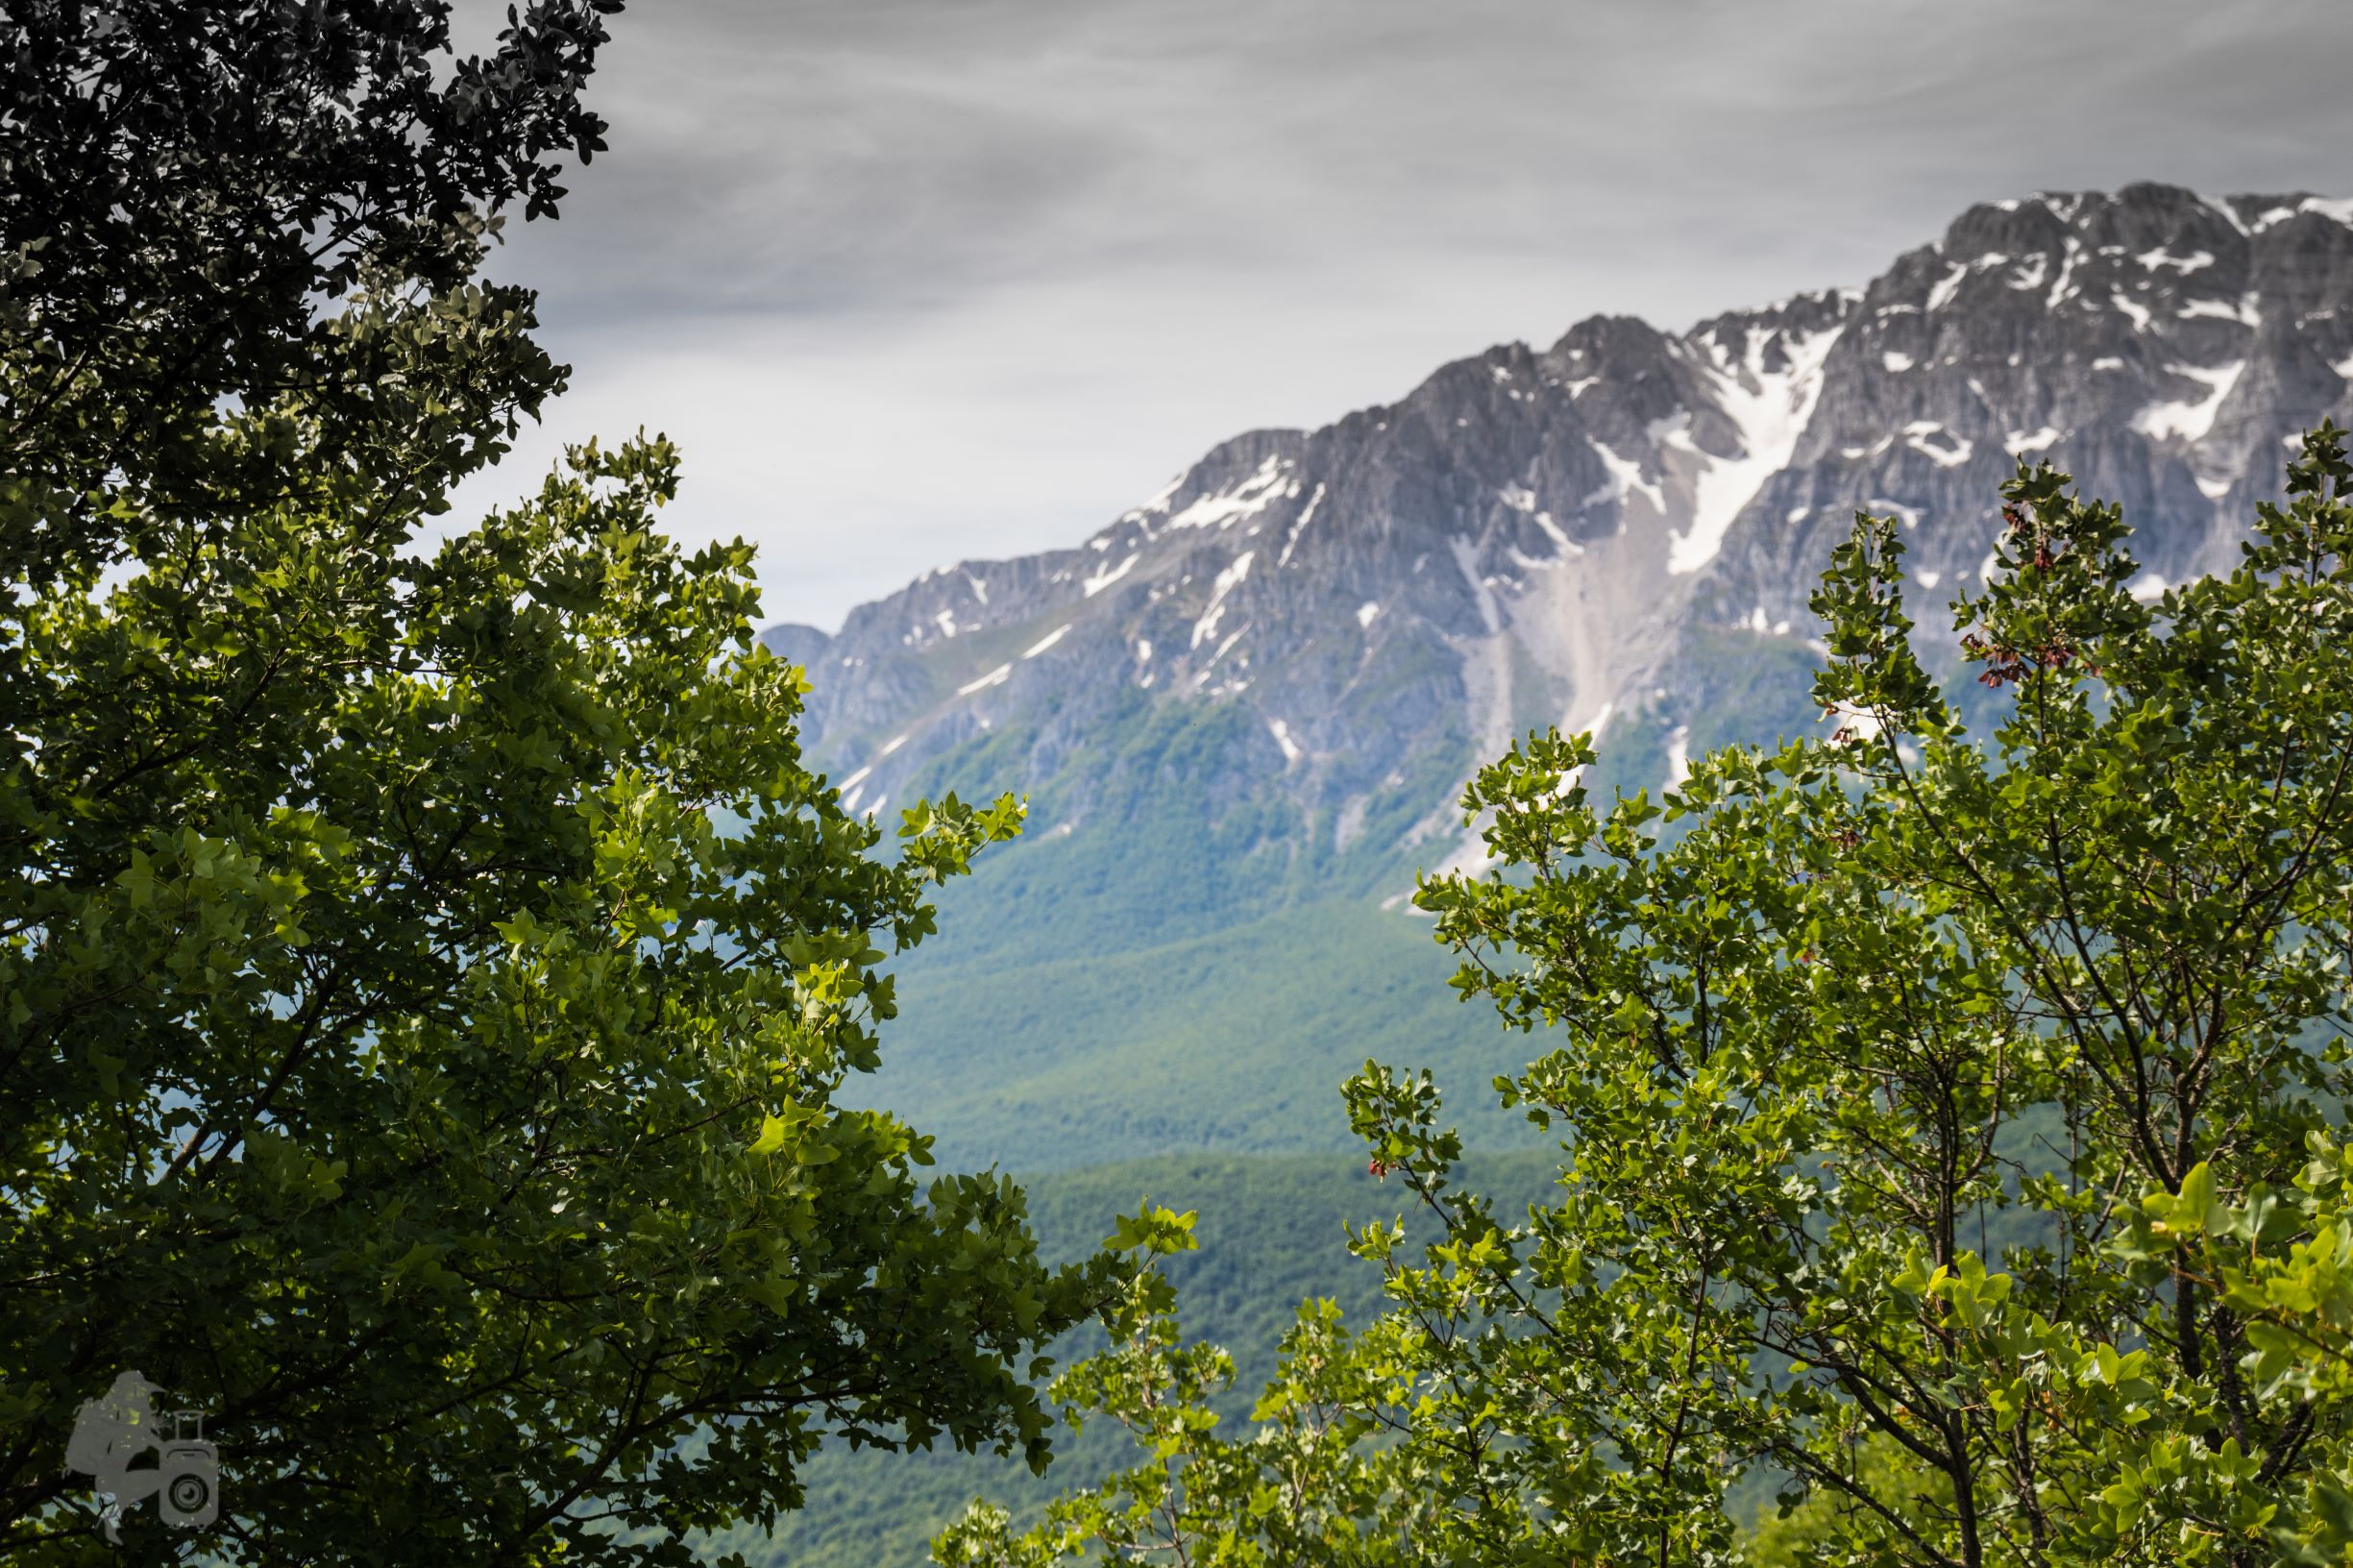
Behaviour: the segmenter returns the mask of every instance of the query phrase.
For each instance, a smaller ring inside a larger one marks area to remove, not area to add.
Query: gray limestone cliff
[[[1115,832],[1155,812],[1194,823],[1263,884],[1312,867],[1369,896],[1394,896],[1408,870],[1467,854],[1452,802],[1472,767],[1531,726],[1599,729],[1624,787],[1664,783],[1693,747],[1802,723],[1813,582],[1857,508],[1903,519],[1923,624],[1982,573],[1998,525],[1998,487],[2024,456],[2069,469],[2085,492],[2123,504],[2146,590],[2227,564],[2258,501],[2275,495],[2294,434],[2326,416],[2353,420],[2353,204],[2301,196],[2213,198],[2146,184],[2110,194],[2049,194],[1976,207],[1870,283],[1722,315],[1677,335],[1628,318],[1592,317],[1544,350],[1510,343],[1443,367],[1404,398],[1311,431],[1255,430],[1220,445],[1153,497],[1069,551],[943,568],[851,614],[838,635],[779,626],[771,642],[810,669],[807,743],[853,806],[875,810],[943,787],[1024,789],[1040,799],[1032,840]]]

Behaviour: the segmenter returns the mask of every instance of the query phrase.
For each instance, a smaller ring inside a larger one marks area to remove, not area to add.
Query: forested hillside
[[[1029,1568],[1158,1556],[1328,1563],[2069,1564],[2307,1565],[2345,1560],[2353,1323],[2353,1159],[2341,1128],[2348,1029],[2343,888],[2353,846],[2353,470],[2341,429],[2309,432],[2235,569],[2146,595],[2124,512],[2029,464],[1999,488],[2004,524],[1981,595],[1955,601],[1964,668],[1992,701],[1953,702],[1915,636],[1905,520],[1860,516],[1818,578],[1826,652],[1812,694],[1838,723],[1823,740],[1709,752],[1661,796],[1595,794],[1590,734],[1532,733],[1477,774],[1466,799],[1495,864],[1432,878],[1416,898],[1469,963],[1464,987],[1534,1033],[1527,1064],[1490,1086],[1554,1139],[1557,1185],[1532,1208],[1477,1175],[1454,1124],[1478,1089],[1375,1063],[1341,1090],[1371,1167],[1422,1196],[1434,1235],[1365,1226],[1350,1250],[1382,1269],[1385,1308],[1367,1323],[1302,1317],[1244,1434],[1208,1423],[1223,1362],[1184,1336],[1182,1294],[1144,1275],[1103,1311],[1112,1341],[1056,1380],[1055,1397],[1132,1433],[1126,1465],[1101,1480],[1076,1475],[1035,1525],[998,1501],[977,1504],[933,1548],[948,1568]],[[1175,1265],[1192,1245],[1186,1219],[1154,1209],[1120,1232]]]
[[[2229,562],[2301,427],[2346,405],[2353,370],[2353,216],[2339,203],[2136,188],[1981,206],[1875,281],[1663,334],[1634,321],[1587,321],[1543,354],[1512,345],[1443,369],[1409,397],[1315,430],[1238,438],[1074,551],[934,572],[828,638],[795,627],[769,636],[810,668],[816,753],[836,762],[846,801],[887,816],[905,799],[1021,788],[1031,803],[1024,842],[943,900],[946,935],[902,970],[896,1046],[868,1091],[937,1131],[944,1159],[1030,1171],[1042,1214],[1110,1216],[1123,1158],[1159,1150],[1277,1154],[1361,1145],[1336,1086],[1366,1059],[1429,1068],[1451,1091],[1448,1117],[1475,1151],[1552,1143],[1483,1087],[1547,1047],[1448,987],[1456,961],[1406,897],[1420,873],[1481,870],[1493,851],[1463,830],[1453,799],[1477,764],[1529,729],[1592,727],[1599,754],[1573,772],[1595,796],[1676,790],[1708,751],[1827,736],[1814,683],[1828,645],[1805,599],[1856,507],[1897,519],[1926,667],[1950,674],[1968,661],[1943,605],[1992,583],[2008,521],[1996,492],[2022,459],[2068,461],[2132,515],[2133,603]],[[1297,1163],[1222,1164],[1200,1256],[1172,1262],[1190,1328],[1230,1323],[1252,1386],[1297,1297],[1336,1290],[1370,1307],[1370,1278],[1331,1247],[1234,1270],[1234,1225],[1279,1237],[1283,1212],[1332,1213],[1297,1194]],[[809,1508],[779,1539],[817,1552],[861,1541],[874,1462],[833,1454]],[[1098,1430],[1071,1448],[1051,1487],[998,1474],[994,1489],[1019,1509],[1102,1474],[1115,1453]],[[2006,1157],[2035,1169],[2061,1130],[2041,1111],[2005,1135]],[[2010,1211],[1977,1216],[1987,1248],[2038,1244],[2040,1220]],[[1990,730],[2009,710],[1998,681],[1957,691],[1954,711]],[[916,1471],[945,1497],[972,1467],[930,1462]],[[915,1561],[919,1530],[902,1520],[891,1549]]]
[[[1856,507],[1902,519],[1924,659],[1953,669],[1945,600],[1982,588],[2000,521],[1997,489],[2021,459],[2056,461],[2133,516],[2140,596],[2231,561],[2257,500],[2275,495],[2294,434],[2331,412],[2353,418],[2353,208],[2307,195],[2214,197],[2148,184],[1981,204],[1868,282],[1711,318],[1682,334],[1598,316],[1543,350],[1508,344],[1441,368],[1408,395],[1311,431],[1253,431],[1209,453],[1157,495],[1069,551],[933,570],[828,636],[793,626],[767,635],[810,669],[810,746],[854,809],[891,816],[911,798],[1021,791],[1031,804],[1024,839],[943,902],[944,937],[903,970],[910,1007],[876,1092],[937,1122],[960,1158],[1061,1164],[1153,1149],[1331,1147],[1338,1125],[1323,1092],[1351,1064],[1410,1042],[1417,1062],[1487,1062],[1493,1024],[1403,977],[1443,969],[1399,920],[1417,871],[1479,863],[1455,803],[1473,769],[1532,727],[1596,730],[1595,785],[1659,791],[1709,747],[1826,733],[1809,694],[1821,631],[1804,600]]]
[[[1241,1426],[1275,1360],[1275,1346],[1301,1300],[1329,1296],[1355,1321],[1367,1319],[1380,1306],[1380,1270],[1347,1255],[1341,1225],[1413,1215],[1419,1202],[1400,1183],[1376,1181],[1357,1160],[1328,1156],[1189,1155],[1112,1163],[1025,1178],[1034,1225],[1050,1258],[1079,1257],[1108,1232],[1110,1215],[1133,1212],[1144,1197],[1180,1211],[1197,1209],[1200,1250],[1172,1262],[1166,1273],[1181,1293],[1188,1331],[1233,1351],[1238,1376],[1213,1408],[1229,1425]],[[807,1506],[772,1538],[741,1530],[708,1543],[708,1553],[736,1549],[761,1568],[908,1568],[926,1561],[928,1542],[977,1495],[998,1496],[1032,1515],[1055,1492],[1132,1461],[1122,1433],[1100,1422],[1076,1438],[1062,1435],[1056,1462],[1043,1478],[1033,1478],[1018,1459],[938,1453],[909,1457],[831,1449],[806,1468]],[[1480,1159],[1471,1169],[1508,1204],[1540,1200],[1556,1176],[1551,1160],[1526,1153]],[[1076,1333],[1056,1349],[1065,1357],[1081,1356],[1101,1343],[1100,1330]],[[1427,1219],[1412,1219],[1414,1235],[1433,1234]]]

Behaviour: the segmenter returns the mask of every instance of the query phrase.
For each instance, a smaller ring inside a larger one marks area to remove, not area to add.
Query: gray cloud
[[[1546,340],[1582,314],[1623,310],[1671,325],[1798,288],[1862,281],[1974,199],[2160,178],[2211,189],[2353,189],[2342,168],[2353,106],[2341,87],[2353,14],[2340,0],[638,0],[594,86],[614,148],[575,179],[562,222],[519,231],[495,270],[540,285],[551,347],[578,367],[575,393],[521,462],[543,462],[557,437],[655,425],[683,442],[690,478],[673,524],[690,538],[740,531],[761,542],[772,611],[821,623],[933,563],[1075,541],[1217,437],[1257,423],[1315,423],[1401,391],[1441,360],[1513,335]]]

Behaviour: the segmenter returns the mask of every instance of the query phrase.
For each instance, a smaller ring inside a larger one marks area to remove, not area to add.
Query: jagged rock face
[[[2298,196],[2209,198],[2141,184],[2113,195],[2048,195],[1978,207],[1871,283],[1717,317],[1678,337],[1627,318],[1590,318],[1542,353],[1514,343],[1444,367],[1403,400],[1312,431],[1259,430],[1228,442],[1076,550],[943,569],[851,615],[837,637],[780,626],[771,640],[811,668],[808,742],[853,804],[874,808],[983,751],[1017,785],[1056,790],[1059,833],[1105,829],[1102,734],[1174,704],[1227,705],[1252,722],[1160,787],[1209,803],[1270,791],[1297,807],[1283,831],[1316,835],[1320,848],[1431,862],[1454,848],[1451,800],[1468,769],[1529,725],[1651,725],[1668,767],[1708,702],[1738,703],[1743,666],[1797,653],[1813,629],[1804,605],[1829,550],[1860,508],[1903,518],[1924,606],[1977,580],[1998,528],[1998,487],[2022,456],[2049,459],[2125,510],[2150,587],[2226,564],[2257,500],[2274,496],[2292,437],[2323,416],[2353,414],[2353,205]],[[1720,740],[1740,716],[1720,714],[1704,729]]]
[[[2276,495],[2287,447],[2322,414],[2344,411],[2353,347],[2353,205],[2299,197],[2209,200],[2170,187],[2137,185],[2116,195],[2048,196],[1971,208],[1939,243],[1905,255],[1865,293],[1825,365],[1825,392],[1792,461],[1761,489],[1710,576],[1712,612],[1800,620],[1815,570],[1858,507],[1913,523],[1912,559],[1923,585],[1948,591],[1977,576],[1997,527],[1996,488],[2022,456],[2042,456],[2073,474],[2084,491],[2122,504],[2152,586],[2226,565],[2256,501]]]

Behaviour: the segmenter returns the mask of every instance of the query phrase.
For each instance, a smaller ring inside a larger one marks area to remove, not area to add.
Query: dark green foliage
[[[981,1500],[932,1542],[934,1560],[950,1568],[1045,1568],[1072,1555],[1115,1564],[1156,1558],[1211,1563],[1344,1561],[1365,1568],[1407,1568],[1423,1560],[1418,1540],[1424,1520],[1442,1516],[1447,1503],[1418,1487],[1411,1447],[1365,1442],[1376,1427],[1362,1407],[1384,1381],[1357,1356],[1341,1311],[1330,1300],[1305,1303],[1281,1342],[1277,1371],[1255,1405],[1248,1428],[1229,1433],[1206,1406],[1234,1386],[1235,1360],[1215,1344],[1180,1342],[1172,1286],[1146,1266],[1101,1313],[1110,1344],[1056,1379],[1049,1393],[1074,1423],[1119,1429],[1140,1454],[1101,1484],[1056,1497],[1039,1524],[1023,1530],[1005,1507]],[[1153,1261],[1191,1249],[1193,1214],[1150,1210],[1143,1243]]]
[[[676,1559],[669,1536],[794,1506],[797,1465],[828,1428],[1043,1454],[1026,1353],[1088,1312],[1105,1276],[1039,1265],[1017,1188],[987,1177],[918,1182],[924,1144],[900,1121],[832,1102],[847,1074],[871,1067],[893,995],[879,967],[932,930],[922,893],[1017,822],[1015,803],[909,811],[895,863],[797,760],[798,675],[751,643],[749,549],[737,545],[686,560],[649,530],[675,478],[666,447],[586,452],[532,503],[414,559],[370,516],[290,504],[188,539],[110,595],[51,596],[27,621],[24,663],[55,697],[30,704],[0,795],[14,862],[0,953],[7,1115],[0,1122],[1,1522],[17,1560],[97,1560],[88,1496],[58,1461],[77,1403],[134,1367],[211,1415],[232,1477],[215,1550],[231,1560]]]
[[[474,316],[527,318],[527,291],[471,287],[490,216],[513,201],[532,215],[554,211],[558,160],[600,149],[602,124],[579,100],[618,0],[530,0],[485,59],[448,61],[449,0],[249,0],[193,6],[167,0],[24,0],[0,17],[0,580],[45,584],[73,558],[108,559],[163,519],[218,518],[354,467],[392,485],[413,478],[382,404],[388,376],[414,378],[409,334],[353,331],[323,308],[363,285],[374,295],[460,302]],[[494,448],[508,419],[536,407],[558,379],[542,355],[527,350],[471,379],[435,380],[453,419],[445,439],[468,450]],[[220,420],[224,404],[257,413],[299,398],[301,422],[256,428],[258,443],[233,438]]]
[[[579,95],[616,0],[539,0],[510,17],[494,59],[441,67],[451,8],[434,0],[205,5],[30,3],[0,23],[0,384],[9,458],[0,478],[0,1547],[12,1562],[105,1562],[90,1489],[61,1467],[78,1404],[135,1369],[209,1418],[225,1478],[208,1560],[284,1563],[685,1561],[684,1535],[795,1507],[798,1465],[825,1434],[1045,1456],[1031,1354],[1105,1299],[1112,1261],[1042,1265],[1017,1188],[994,1177],[921,1178],[926,1142],[895,1117],[835,1103],[895,1009],[885,966],[933,931],[927,891],[1018,825],[1017,801],[904,810],[895,854],[799,759],[799,676],[753,643],[750,551],[738,543],[684,558],[651,526],[676,480],[667,442],[577,450],[532,502],[419,553],[416,536],[561,380],[530,336],[530,296],[473,282],[495,209],[553,210],[556,161],[601,145]],[[147,1556],[184,1546],[146,1508],[123,1521],[127,1548]]]
[[[2255,1382],[2242,1307],[2197,1279],[2180,1243],[2116,1239],[2144,1190],[2184,1212],[2285,1184],[2344,1089],[2339,1031],[2346,1021],[2344,896],[2353,851],[2353,509],[2341,435],[2317,431],[2290,474],[2291,509],[2265,509],[2243,569],[2140,603],[2118,511],[2079,501],[2046,468],[2006,487],[2008,532],[1984,598],[1958,606],[1968,663],[2002,703],[1990,746],[1968,736],[1910,643],[1896,524],[1860,521],[1815,598],[1833,657],[1815,689],[1838,727],[1822,743],[1710,756],[1665,804],[1689,829],[1669,842],[1648,799],[1599,810],[1568,779],[1594,760],[1583,741],[1539,736],[1482,774],[1465,805],[1492,812],[1501,876],[1446,878],[1423,894],[1468,961],[1459,983],[1557,1043],[1499,1090],[1564,1138],[1568,1191],[1524,1227],[1448,1188],[1451,1150],[1428,1079],[1370,1069],[1348,1092],[1375,1153],[1450,1213],[1448,1242],[1409,1262],[1400,1237],[1368,1231],[1360,1250],[1387,1261],[1403,1312],[1369,1351],[1414,1366],[1390,1398],[1430,1397],[1409,1423],[1457,1508],[1446,1539],[1476,1557],[1547,1552],[1568,1561],[1728,1561],[1744,1551],[1722,1508],[1728,1481],[1752,1466],[1777,1471],[1799,1510],[1754,1544],[1766,1560],[1813,1563],[2268,1562],[2298,1531],[2281,1497],[2337,1486],[2347,1411],[2290,1379]]]

